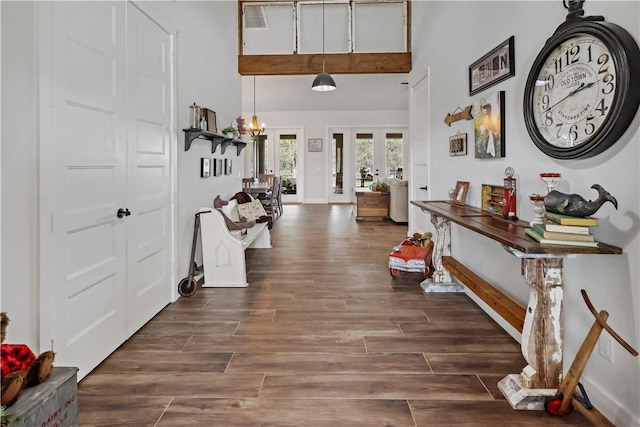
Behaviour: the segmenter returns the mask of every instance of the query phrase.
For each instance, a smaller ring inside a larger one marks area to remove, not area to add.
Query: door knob
[[[423,187],[418,188],[426,191],[428,190],[428,188],[426,185]]]
[[[125,217],[123,216],[128,216],[132,213],[127,209],[120,208],[117,212],[117,217],[120,218]]]

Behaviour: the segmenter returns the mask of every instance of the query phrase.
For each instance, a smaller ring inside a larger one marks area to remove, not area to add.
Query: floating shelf
[[[211,132],[199,129],[193,129],[182,129],[185,133],[185,151],[189,151],[192,141],[198,138],[211,141],[211,152],[214,153],[218,145],[221,145],[221,154],[224,154],[228,146],[235,145],[237,149],[237,155],[239,156],[242,150],[248,143]]]

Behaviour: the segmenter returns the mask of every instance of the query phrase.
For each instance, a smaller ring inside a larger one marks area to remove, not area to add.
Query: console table
[[[528,364],[520,374],[511,374],[500,381],[498,386],[514,409],[544,409],[544,398],[555,394],[563,375],[563,298],[562,281],[563,259],[585,254],[621,254],[623,249],[600,242],[598,247],[546,246],[538,243],[526,235],[524,230],[530,226],[528,222],[508,220],[470,206],[453,204],[448,201],[412,201],[411,203],[430,215],[436,231],[436,245],[433,256],[434,269],[433,282],[445,284],[451,281],[451,274],[443,265],[442,257],[450,256],[450,222],[454,223],[498,242],[510,253],[522,260],[524,279],[530,287],[530,295],[523,324],[521,346],[523,355]]]

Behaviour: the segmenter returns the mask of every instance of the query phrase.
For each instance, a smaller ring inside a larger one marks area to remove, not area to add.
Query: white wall
[[[402,111],[302,111],[258,112],[259,120],[269,127],[302,127],[304,131],[305,156],[304,161],[304,203],[327,203],[329,191],[328,184],[328,157],[330,153],[328,147],[328,129],[334,127],[408,127],[408,110]],[[310,138],[323,138],[323,152],[308,152],[306,148],[306,141]],[[250,117],[252,113],[245,112],[245,117]],[[311,82],[314,76],[309,76]],[[403,152],[408,153],[408,147]],[[308,91],[312,92],[309,86]]]
[[[471,183],[466,203],[480,207],[481,183],[501,184],[505,167],[515,168],[519,195],[518,212],[520,219],[529,220],[533,217],[527,195],[544,192],[546,187],[538,174],[542,172],[560,172],[564,180],[558,189],[563,192],[578,193],[589,199],[597,197],[591,184],[599,183],[618,199],[618,211],[610,204],[605,205],[594,215],[600,219],[600,226],[593,231],[597,239],[623,248],[623,255],[594,255],[565,260],[564,288],[565,296],[565,370],[569,367],[593,320],[580,295],[580,288],[586,289],[594,305],[610,312],[609,324],[636,349],[640,348],[640,196],[638,187],[640,156],[639,113],[623,137],[609,150],[591,159],[563,161],[552,159],[538,150],[529,137],[524,124],[522,103],[525,82],[534,59],[546,40],[567,15],[561,1],[459,2],[413,2],[413,70],[429,69],[430,81],[429,153],[431,169],[430,199],[446,199],[448,190],[459,180]],[[605,360],[595,350],[586,369],[583,382],[596,406],[618,425],[640,425],[640,358],[634,358],[620,346],[614,344],[614,363]],[[508,254],[496,243],[475,233],[453,226],[453,256],[525,306],[528,299],[528,288],[520,274],[520,262]],[[473,121],[458,121],[449,127],[442,122],[447,113],[472,103],[484,94],[499,90],[506,91],[506,158],[479,160],[473,156]],[[468,65],[512,35],[515,35],[515,76],[472,97],[468,93]],[[586,15],[602,15],[625,28],[638,40],[640,31],[640,2],[593,1],[585,2]],[[449,157],[446,140],[458,131],[469,133],[469,152],[467,156]]]
[[[1,311],[7,311],[11,321],[7,333],[7,342],[18,342],[28,344],[33,350],[38,348],[39,338],[37,331],[39,323],[38,310],[38,197],[37,188],[38,178],[37,155],[37,96],[35,8],[32,2],[1,2],[2,13],[1,80],[2,95],[1,114],[1,138],[2,210],[1,217],[2,269],[0,297]]]

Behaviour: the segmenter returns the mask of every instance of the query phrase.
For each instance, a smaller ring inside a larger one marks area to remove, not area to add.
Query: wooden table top
[[[445,218],[454,223],[483,235],[526,254],[542,254],[557,255],[580,254],[621,254],[623,249],[600,242],[598,247],[586,247],[551,245],[542,245],[525,234],[524,230],[531,227],[528,222],[517,220],[508,220],[472,206],[452,204],[448,201],[411,201],[412,204],[435,215]]]

